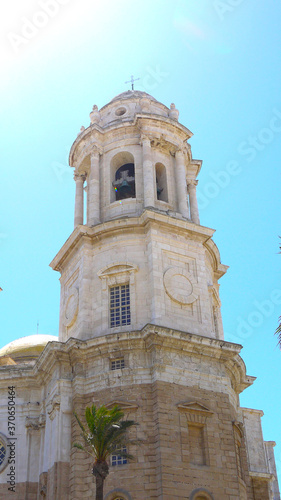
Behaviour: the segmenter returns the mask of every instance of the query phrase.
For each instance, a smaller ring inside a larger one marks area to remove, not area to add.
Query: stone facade
[[[118,96],[100,110],[93,106],[90,126],[81,130],[71,149],[70,162],[76,183],[74,230],[50,265],[61,274],[60,340],[49,342],[39,356],[31,344],[29,354],[23,355],[23,347],[5,348],[0,353],[1,392],[0,441],[5,458],[0,463],[0,497],[19,499],[78,500],[94,497],[95,487],[88,456],[71,445],[80,438],[79,428],[73,414],[73,409],[83,418],[85,407],[92,404],[120,405],[125,414],[139,423],[130,433],[144,441],[143,445],[129,450],[136,458],[129,463],[112,466],[105,484],[105,500],[177,500],[181,499],[198,500],[280,500],[273,453],[274,442],[264,442],[261,427],[262,412],[239,407],[239,394],[254,382],[254,378],[247,375],[244,363],[239,354],[242,346],[224,341],[221,317],[218,279],[228,270],[221,264],[218,249],[212,240],[213,230],[200,225],[196,196],[196,179],[201,167],[201,161],[193,159],[188,141],[192,133],[178,122],[178,112],[173,104],[168,108],[144,92],[130,91]],[[7,480],[12,465],[6,461],[13,438],[15,450],[15,492],[9,491]],[[8,416],[15,414],[15,437],[8,426]],[[84,205],[87,217],[84,222]]]

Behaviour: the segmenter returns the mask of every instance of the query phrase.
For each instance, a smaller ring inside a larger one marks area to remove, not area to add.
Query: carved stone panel
[[[68,296],[66,300],[65,310],[64,314],[65,318],[65,325],[68,327],[72,325],[75,321],[78,313],[79,299],[78,289],[74,287],[73,287],[68,291]]]
[[[194,280],[192,275],[188,271],[174,267],[169,269],[165,272],[163,277],[164,285],[166,292],[172,300],[184,305],[193,303],[198,297],[194,293],[193,289],[194,285]]]

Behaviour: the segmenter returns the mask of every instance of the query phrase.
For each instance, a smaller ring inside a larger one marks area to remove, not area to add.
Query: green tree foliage
[[[81,429],[81,435],[84,441],[84,445],[75,442],[72,446],[84,451],[93,457],[94,461],[93,463],[92,472],[96,479],[96,500],[103,500],[103,492],[104,482],[109,472],[109,466],[108,462],[111,454],[118,450],[118,455],[129,460],[134,458],[122,449],[131,444],[140,444],[141,440],[133,440],[128,437],[128,430],[134,426],[139,424],[132,420],[123,420],[125,414],[117,405],[109,409],[103,405],[97,408],[94,404],[92,407],[87,407],[85,411],[85,417],[87,424],[87,429],[74,411],[74,415]]]

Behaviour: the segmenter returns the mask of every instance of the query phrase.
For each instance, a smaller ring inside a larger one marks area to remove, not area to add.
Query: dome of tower
[[[143,91],[133,90],[129,90],[119,94],[113,98],[110,102],[112,102],[123,99],[137,98],[138,99],[143,98],[147,98],[153,101],[158,102],[154,97],[147,93]]]
[[[7,344],[7,345],[0,349],[0,361],[3,357],[13,360],[16,364],[20,363],[24,363],[32,361],[39,357],[39,356],[48,342],[58,341],[58,337],[51,335],[39,335],[31,335],[19,338]],[[6,363],[9,364],[14,364],[12,363]]]
[[[98,110],[97,105],[94,105],[90,114],[91,124],[97,124],[101,127],[105,127],[109,125],[114,125],[118,122],[123,121],[130,121],[134,120],[136,115],[143,114],[152,114],[168,118],[174,118],[173,110],[170,109],[162,103],[146,92],[138,90],[128,90],[117,95],[101,108]]]

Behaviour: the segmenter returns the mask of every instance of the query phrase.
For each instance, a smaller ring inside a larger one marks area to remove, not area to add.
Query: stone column
[[[81,224],[83,224],[83,220],[84,198],[84,190],[83,185],[84,187],[85,176],[80,174],[75,174],[74,178],[76,183],[75,205],[74,226],[75,227],[76,227]]]
[[[176,163],[176,183],[178,203],[178,207],[179,211],[185,218],[189,218],[189,210],[187,196],[186,171],[185,173],[185,156],[183,150],[177,150],[175,155]]]
[[[196,191],[196,187],[199,181],[195,180],[191,180],[193,181],[189,181],[188,186],[189,199],[190,207],[190,217],[193,222],[197,224],[200,224],[199,213],[197,200]]]
[[[154,176],[154,172],[152,159],[151,142],[149,138],[145,136],[142,136],[141,141],[142,141],[143,155],[143,175],[144,197],[144,207],[153,207],[155,204],[155,195]]]
[[[88,219],[87,223],[90,227],[100,223],[100,164],[99,166],[100,149],[97,147],[95,145],[91,153],[91,167],[89,176],[87,196],[88,210]]]

